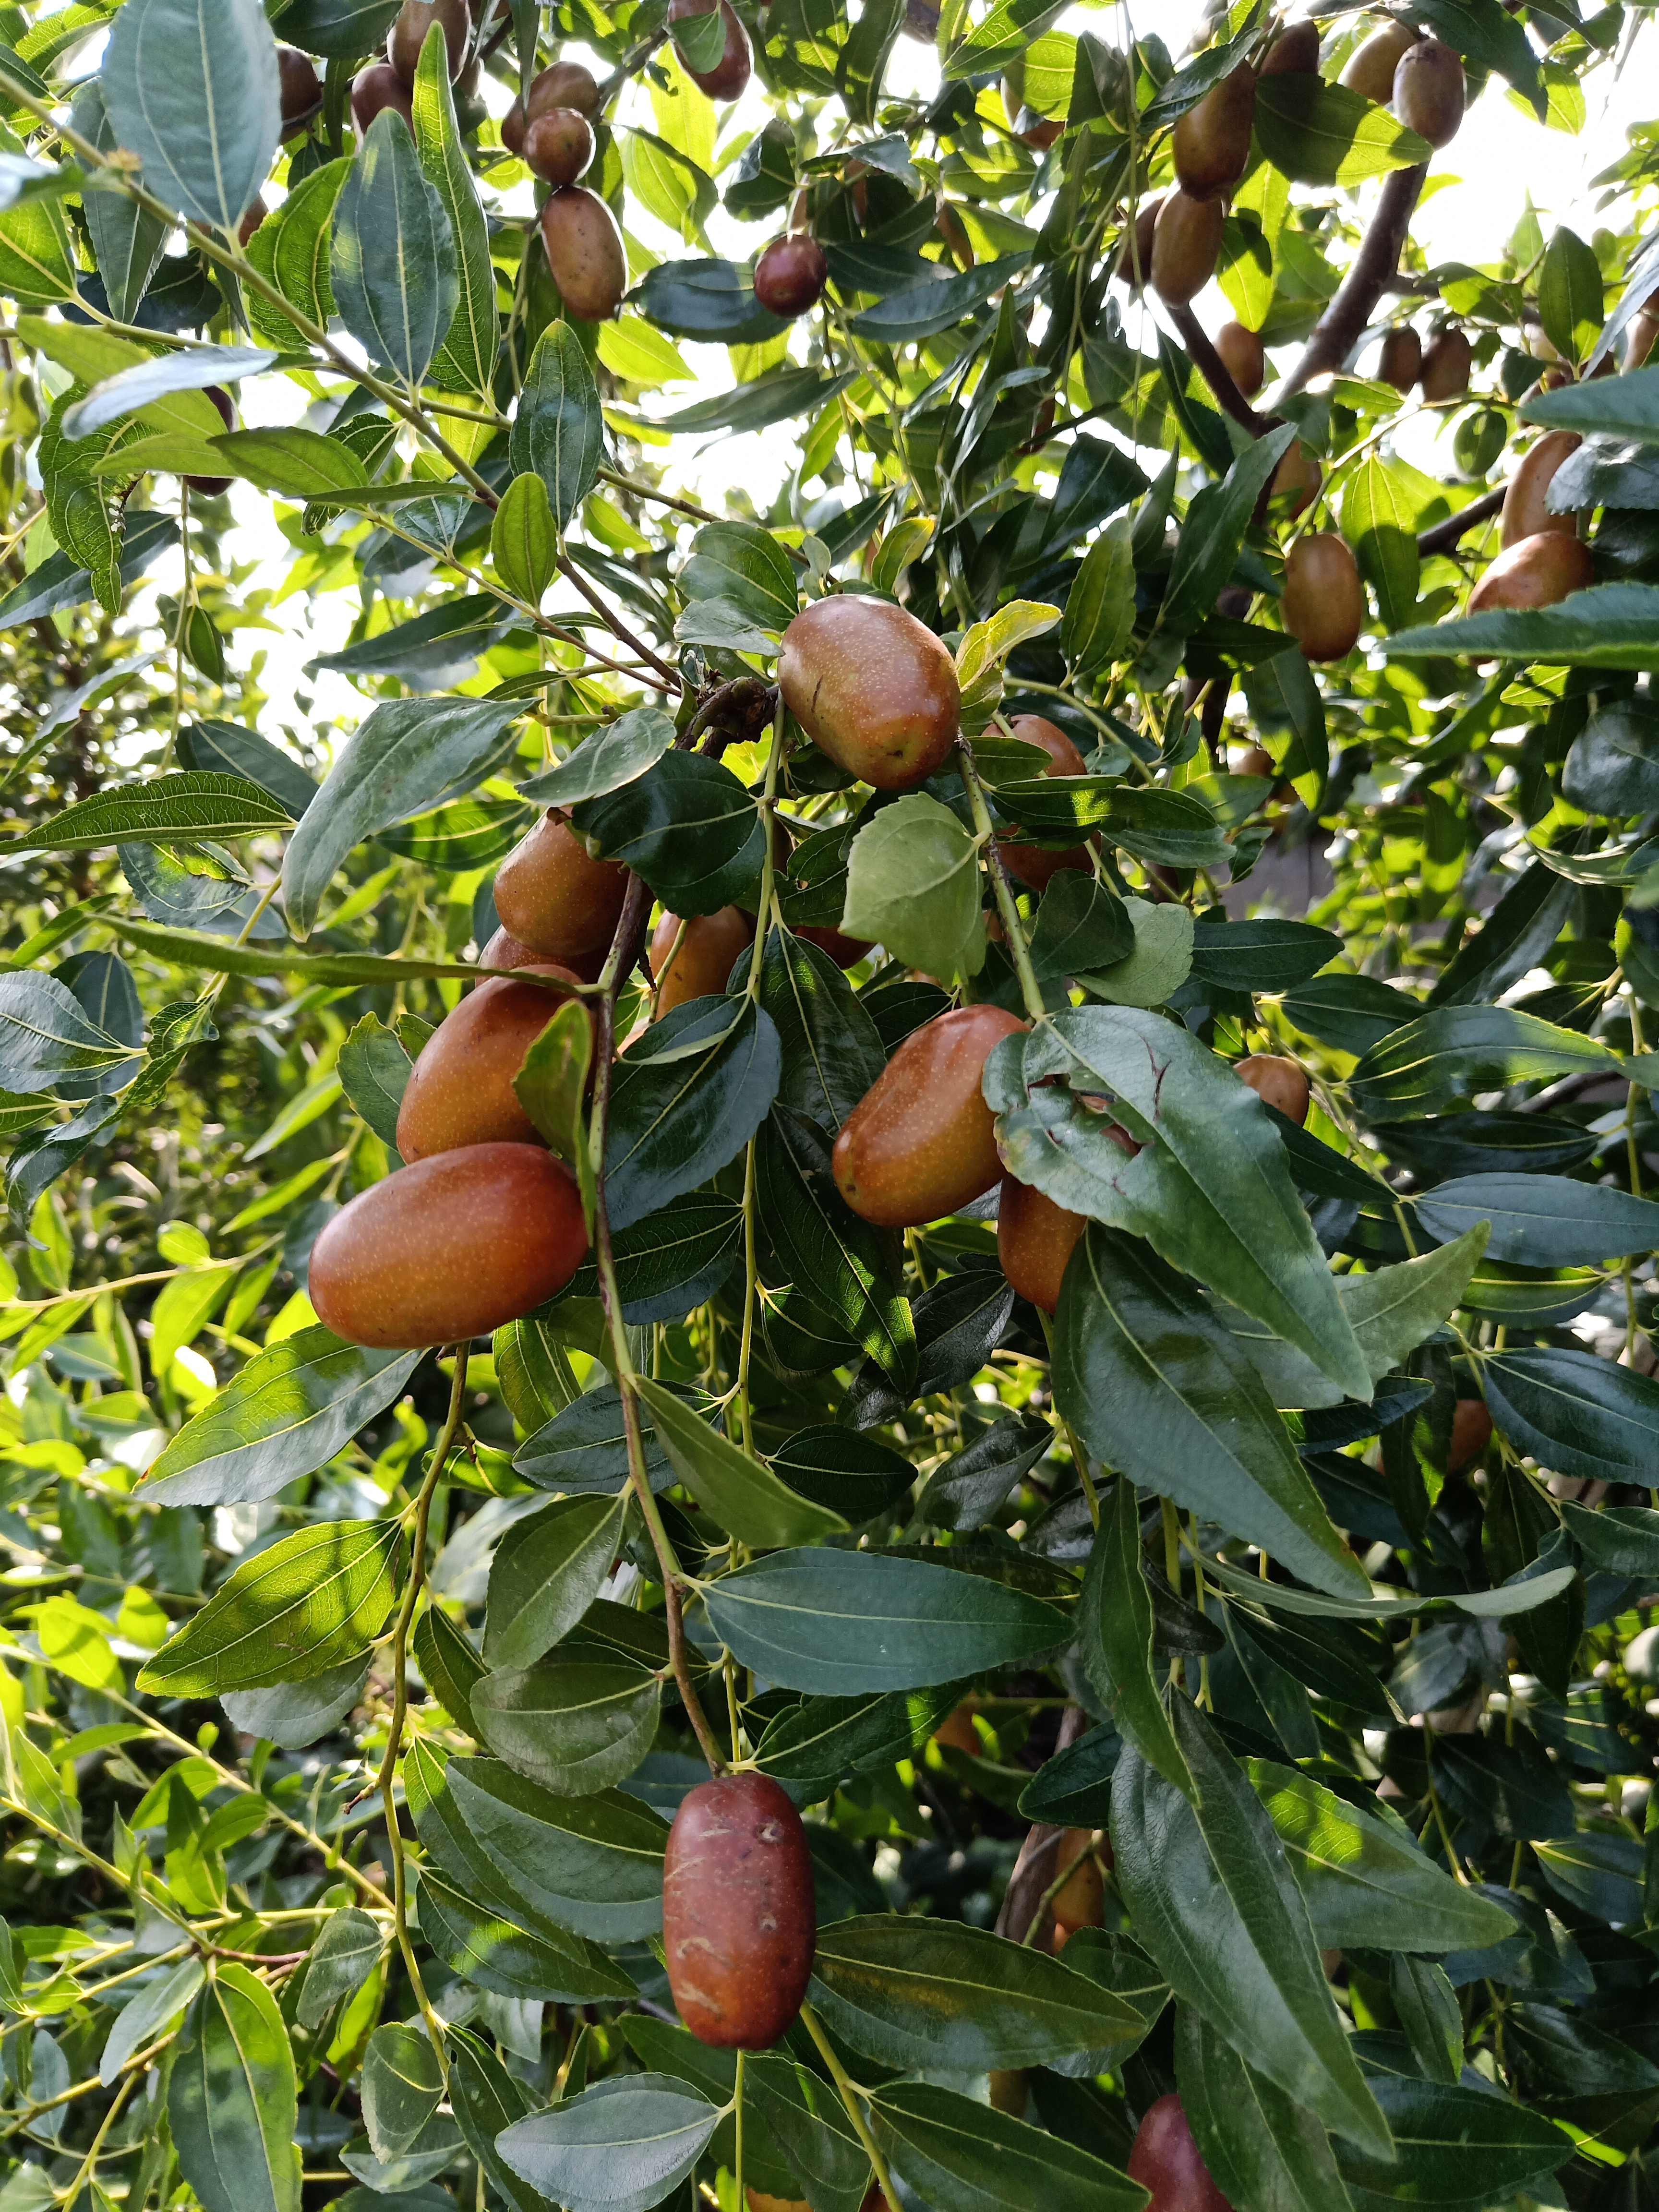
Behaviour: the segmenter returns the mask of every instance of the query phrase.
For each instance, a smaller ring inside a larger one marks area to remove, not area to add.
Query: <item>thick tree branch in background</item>
[[[1500,486],[1475,500],[1448,519],[1419,534],[1416,542],[1420,556],[1450,551],[1468,531],[1499,513],[1503,506],[1508,487]]]
[[[1376,207],[1358,251],[1338,292],[1310,337],[1302,357],[1281,388],[1281,398],[1301,392],[1316,375],[1341,368],[1365,328],[1383,292],[1397,274],[1399,260],[1427,170],[1424,164],[1392,172],[1384,181]]]
[[[1261,437],[1273,424],[1256,412],[1239,389],[1190,305],[1169,309],[1170,315],[1188,353],[1223,410],[1246,428],[1253,437]]]

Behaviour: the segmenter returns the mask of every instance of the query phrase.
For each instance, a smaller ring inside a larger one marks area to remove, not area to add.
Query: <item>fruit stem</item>
[[[972,808],[976,832],[981,842],[1004,929],[1006,947],[1018,976],[1027,1012],[1034,1022],[1044,1021],[1047,1012],[1042,994],[1035,974],[1014,897],[997,846],[988,809],[966,737],[958,739],[957,767]],[[1006,737],[1011,734],[999,715],[997,724]]]
[[[392,1862],[394,1927],[403,1961],[445,2081],[448,2078],[443,2028],[431,2006],[415,1955],[408,1929],[406,1863],[394,1786],[395,1770],[401,1749],[407,1705],[406,1662],[409,1633],[425,1579],[428,1531],[434,1497],[459,1433],[471,1344],[457,1346],[454,1374],[447,1417],[416,1504],[410,1574],[392,1638],[392,1711],[378,1784],[383,1804]]]
[[[857,2101],[857,2092],[832,2048],[811,2005],[803,2002],[799,2016],[820,2053],[862,2145],[869,2157],[878,2181],[890,2206],[896,2204],[896,2194],[868,2124]]]
[[[740,2047],[737,2053],[734,2091],[735,2172],[735,2199],[740,2212],[744,2212],[745,2201],[744,2175],[744,2100],[746,2051]]]

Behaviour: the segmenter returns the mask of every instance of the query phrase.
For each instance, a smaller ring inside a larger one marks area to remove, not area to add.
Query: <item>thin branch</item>
[[[1253,438],[1260,437],[1274,424],[1256,412],[1238,387],[1190,305],[1168,310],[1190,356],[1223,410],[1241,424]]]
[[[1507,486],[1500,486],[1476,499],[1447,520],[1419,534],[1417,544],[1419,555],[1424,556],[1451,551],[1468,530],[1500,513],[1507,493]]]
[[[1310,337],[1300,361],[1280,387],[1280,398],[1300,392],[1316,375],[1342,368],[1369,323],[1383,291],[1395,276],[1412,218],[1427,171],[1427,163],[1391,172],[1383,183],[1376,207],[1358,251],[1338,292]]]

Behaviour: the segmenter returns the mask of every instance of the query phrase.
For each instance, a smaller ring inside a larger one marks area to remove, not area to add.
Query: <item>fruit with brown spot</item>
[[[1492,1417],[1483,1398],[1459,1399],[1455,1405],[1449,1440],[1449,1470],[1456,1474],[1483,1455],[1493,1432]]]
[[[1178,2096],[1170,2094],[1154,2101],[1143,2118],[1126,2167],[1130,2178],[1151,2191],[1151,2201],[1142,2212],[1233,2212],[1203,2161]]]
[[[523,142],[522,156],[534,174],[556,188],[574,185],[590,167],[596,148],[592,124],[580,111],[573,108],[553,108],[534,117],[527,125]]]
[[[1154,227],[1151,270],[1152,286],[1169,307],[1188,305],[1212,279],[1217,268],[1224,215],[1224,203],[1218,198],[1196,198],[1177,188],[1160,203]]]
[[[1460,129],[1466,106],[1466,81],[1462,58],[1453,48],[1430,36],[1415,42],[1399,61],[1393,82],[1392,104],[1398,118],[1437,150],[1449,144]]]
[[[1220,326],[1214,341],[1216,350],[1240,393],[1248,399],[1255,397],[1266,381],[1267,359],[1264,344],[1258,332],[1235,320],[1230,320]]]
[[[1212,199],[1230,191],[1243,176],[1249,160],[1255,98],[1255,78],[1248,64],[1240,64],[1177,119],[1173,131],[1173,156],[1176,178],[1180,189],[1195,199]]]
[[[321,106],[323,88],[312,59],[295,47],[282,46],[277,48],[281,113],[285,140],[300,131]]]
[[[1366,611],[1364,591],[1353,554],[1344,539],[1334,532],[1315,532],[1299,538],[1286,557],[1280,612],[1285,629],[1296,638],[1310,661],[1340,660],[1353,649],[1365,624]]]
[[[1576,536],[1550,530],[1518,541],[1498,554],[1469,597],[1467,612],[1474,614],[1489,611],[1535,609],[1553,605],[1593,582],[1593,561],[1589,547]]]
[[[1310,1086],[1307,1074],[1297,1061],[1284,1055],[1253,1054],[1235,1064],[1235,1073],[1267,1103],[1300,1126],[1305,1123],[1310,1107]]]
[[[1058,872],[1067,870],[1089,870],[1092,866],[1087,844],[1057,851],[1014,840],[998,840],[996,850],[1007,871],[1030,888],[1042,891]],[[1086,764],[1070,736],[1047,718],[1034,714],[1015,716],[1009,726],[1014,738],[1039,747],[1048,755],[1048,765],[1040,772],[1045,776],[1074,777],[1086,773]]]
[[[725,28],[725,44],[720,58],[713,69],[703,70],[687,68],[688,76],[708,98],[725,104],[737,100],[747,87],[752,70],[752,55],[746,30],[727,0],[719,0]],[[705,0],[671,0],[669,16],[670,23],[709,12]]]
[[[1395,74],[1399,63],[1418,40],[1418,33],[1408,26],[1390,22],[1370,34],[1354,51],[1340,72],[1340,83],[1379,106],[1387,106],[1392,99]]]
[[[1087,1218],[1065,1209],[1042,1192],[1008,1174],[1001,1183],[998,1225],[998,1253],[1002,1273],[1015,1291],[1053,1318],[1056,1311],[1063,1277],[1073,1251],[1087,1227]]]
[[[811,1858],[801,1819],[781,1786],[769,1776],[752,1772],[715,1778],[694,1789],[681,1803],[667,1842],[664,1871],[664,1947],[671,1991],[682,2021],[702,2042],[719,2048],[768,2049],[777,2042],[798,2014],[811,1976],[816,1945],[815,1887]]]
[[[619,863],[592,860],[564,817],[550,811],[502,863],[493,886],[497,914],[503,928],[540,958],[566,961],[610,945],[628,890],[629,871]]]
[[[1462,398],[1468,391],[1473,362],[1473,350],[1469,341],[1462,331],[1449,328],[1438,331],[1425,348],[1419,381],[1423,398],[1431,404],[1444,404]]]
[[[387,40],[387,58],[408,88],[414,87],[421,54],[430,30],[435,24],[442,32],[447,51],[451,82],[459,77],[465,64],[471,27],[465,0],[405,0]]]
[[[798,232],[774,240],[765,248],[757,262],[754,278],[755,296],[763,307],[785,319],[792,319],[809,311],[822,296],[830,270],[823,249],[811,235]]]
[[[395,68],[388,61],[368,64],[353,79],[350,99],[354,124],[359,137],[365,137],[375,118],[387,107],[394,108],[413,127],[412,94]]]
[[[1546,503],[1548,489],[1561,465],[1583,441],[1578,434],[1565,430],[1552,430],[1539,439],[1522,459],[1505,491],[1501,523],[1502,545],[1506,548],[1527,538],[1551,532],[1577,536],[1576,518],[1572,513],[1553,514]]]
[[[616,313],[629,287],[626,253],[621,232],[608,204],[593,191],[580,185],[568,185],[552,192],[541,210],[541,231],[547,260],[567,310],[575,319],[595,323],[608,320]]]
[[[1308,453],[1299,440],[1293,440],[1277,466],[1270,488],[1269,509],[1275,516],[1293,520],[1304,512],[1316,497],[1322,483],[1322,469],[1317,459]]]
[[[1382,340],[1376,374],[1379,380],[1389,384],[1403,394],[1418,382],[1422,368],[1424,349],[1420,336],[1413,326],[1407,325],[1389,331]]]
[[[994,1006],[984,1004],[955,1009],[921,1026],[902,1042],[883,1073],[852,1112],[836,1139],[831,1160],[835,1181],[847,1203],[864,1218],[881,1226],[915,1227],[954,1212],[992,1188],[1001,1177],[992,1114],[981,1089],[985,1061],[1001,1039],[1028,1026],[1023,1019]]]
[[[494,1142],[444,1152],[399,1170],[358,1195],[325,1227],[312,1252],[307,1292],[321,1322],[346,1341],[373,1348],[412,1349],[468,1340],[526,1315],[565,1288],[586,1252],[588,1241],[576,1184],[562,1164],[539,1146]]]
[[[405,1088],[397,1121],[397,1148],[407,1163],[449,1151],[488,1143],[539,1144],[544,1140],[512,1087],[526,1054],[569,993],[512,978],[500,976],[478,984],[441,1022],[419,1053]],[[578,980],[568,969],[550,962],[536,965],[553,981],[573,983]]]
[[[819,748],[842,768],[881,790],[913,790],[945,763],[960,732],[960,690],[953,657],[938,637],[907,611],[882,599],[837,593],[817,601],[796,616],[783,635],[778,676],[785,704]]]
[[[1317,74],[1320,57],[1320,32],[1316,21],[1305,20],[1289,26],[1273,43],[1261,65],[1261,74],[1263,77],[1287,74]]]
[[[672,962],[657,997],[657,1019],[693,998],[724,994],[733,966],[743,952],[754,944],[755,918],[736,905],[729,905],[712,914],[692,918],[682,927],[681,918],[667,912],[661,916],[651,939],[649,957],[653,977],[661,976],[672,953]]]

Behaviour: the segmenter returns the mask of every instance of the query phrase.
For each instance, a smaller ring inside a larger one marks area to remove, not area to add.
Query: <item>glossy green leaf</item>
[[[89,1019],[66,984],[29,969],[0,975],[0,1081],[9,1091],[27,1095],[52,1091],[64,1077],[96,1073],[131,1064],[131,1050]]]
[[[1059,2200],[1077,2212],[1133,2212],[1146,2200],[1140,2185],[1082,2148],[945,2087],[898,2082],[878,2092],[871,2106],[874,2131],[895,2175],[928,2203],[949,2203],[964,2212],[1038,2212]]]
[[[578,833],[595,844],[605,858],[623,862],[640,874],[669,909],[685,917],[714,912],[757,885],[764,857],[764,841],[754,799],[721,763],[698,755],[666,750],[645,773],[573,807],[572,818]]]
[[[470,1693],[473,1715],[489,1747],[525,1777],[551,1791],[579,1797],[605,1790],[633,1772],[649,1748],[658,1722],[660,1686],[654,1678],[612,1654],[573,1643],[557,1647],[532,1668],[491,1672],[482,1678]]]
[[[1206,486],[1194,495],[1176,545],[1159,615],[1160,628],[1182,635],[1213,606],[1216,594],[1231,573],[1260,495],[1295,436],[1294,426],[1285,424],[1247,445],[1221,483]]]
[[[496,572],[508,589],[530,605],[538,607],[556,570],[557,533],[545,482],[538,473],[526,472],[515,475],[502,497],[492,526],[491,555]]]
[[[1506,1006],[1470,1006],[1441,1008],[1407,1021],[1364,1051],[1347,1087],[1367,1117],[1437,1114],[1455,1100],[1528,1081],[1547,1082],[1566,1075],[1621,1073],[1621,1062],[1605,1045]]]
[[[109,791],[76,804],[43,825],[32,842],[46,851],[91,851],[118,843],[237,838],[269,834],[291,826],[287,809],[246,780],[221,773],[185,771]]]
[[[420,2021],[383,2023],[371,2036],[363,2058],[361,2091],[365,2126],[376,2156],[388,2160],[410,2146],[435,2112],[445,2086],[438,2056]]]
[[[425,174],[409,125],[390,107],[374,117],[336,206],[329,268],[335,301],[347,329],[374,361],[411,386],[421,384],[451,328],[460,294],[455,231],[441,196]]]
[[[1061,631],[1061,645],[1074,672],[1084,675],[1110,665],[1126,652],[1133,627],[1134,612],[1133,569],[1129,550],[1130,518],[1123,514],[1111,519],[1088,550],[1067,598]]]
[[[945,981],[977,975],[985,962],[985,940],[977,846],[951,810],[924,793],[908,794],[878,813],[855,837],[848,857],[847,893],[839,927],[848,936],[882,943],[896,959]]]
[[[1659,642],[1659,586],[1613,581],[1577,591],[1556,605],[1529,611],[1491,611],[1432,626],[1403,630],[1385,641],[1382,649],[1393,657],[1443,654],[1612,669],[1640,669],[1650,665]]]
[[[847,1772],[879,1767],[910,1754],[958,1704],[960,1685],[949,1684],[908,1692],[868,1692],[853,1698],[814,1697],[785,1711],[769,1723],[755,1754],[761,1769],[789,1781],[828,1784]]]
[[[105,102],[119,143],[139,157],[146,186],[176,212],[219,232],[234,234],[268,175],[282,131],[276,44],[258,0],[130,0],[112,27],[101,73]]]
[[[511,456],[514,473],[538,475],[547,489],[556,525],[562,533],[595,482],[603,451],[603,430],[598,389],[586,353],[570,325],[561,319],[544,331],[530,363],[512,433]]]
[[[1659,1248],[1659,1204],[1611,1188],[1549,1175],[1493,1173],[1463,1177],[1439,1184],[1418,1202],[1417,1215],[1431,1236],[1447,1242],[1478,1220],[1491,1224],[1487,1251],[1493,1260],[1508,1264],[1553,1268],[1599,1263]]]
[[[343,158],[325,164],[295,184],[282,205],[256,232],[246,250],[254,266],[276,286],[285,301],[310,322],[325,329],[335,315],[330,270],[332,221],[337,201],[353,167],[349,158]],[[250,319],[259,336],[277,345],[289,348],[304,342],[297,326],[258,292],[250,289],[246,295]]]
[[[1644,1482],[1659,1435],[1659,1385],[1645,1375],[1575,1348],[1549,1347],[1499,1354],[1482,1363],[1481,1380],[1495,1422],[1516,1448],[1554,1473],[1587,1480]]]
[[[679,1480],[720,1527],[756,1549],[810,1544],[848,1528],[842,1516],[794,1493],[769,1468],[714,1428],[661,1384],[636,1376],[634,1388],[651,1412],[656,1432]]]
[[[1276,169],[1296,183],[1353,185],[1389,171],[1428,162],[1432,150],[1428,143],[1398,121],[1388,109],[1377,106],[1343,84],[1323,82],[1310,73],[1267,78],[1258,88],[1255,122],[1261,148]]]
[[[820,946],[775,927],[769,934],[761,970],[761,1002],[778,1030],[781,1055],[779,1100],[835,1133],[884,1070],[887,1058],[873,1022],[840,968]]]
[[[1273,2212],[1342,2212],[1347,2199],[1324,2125],[1252,2066],[1193,2008],[1183,2004],[1177,2014],[1176,2054],[1178,2087],[1187,2119],[1210,2176],[1232,2204],[1271,2206]]]
[[[719,2108],[670,2075],[642,2073],[603,2080],[573,2100],[517,2122],[498,2138],[497,2148],[507,2166],[548,2199],[576,2212],[647,2212],[690,2172],[719,2121]]]
[[[453,317],[428,371],[428,380],[439,389],[471,394],[483,402],[489,398],[499,349],[500,325],[488,227],[458,123],[446,42],[441,35],[435,43],[428,29],[413,87],[413,131],[421,165],[443,206],[453,237],[458,294]]]
[[[1500,2096],[1455,2085],[1378,2075],[1371,2085],[1390,2126],[1397,2156],[1392,2161],[1365,2154],[1345,2143],[1339,2147],[1338,2161],[1357,2212],[1376,2212],[1401,2201],[1401,2190],[1410,2190],[1412,2202],[1431,2207],[1490,2200],[1535,2178],[1540,2181],[1565,2163],[1571,2152],[1571,2139],[1551,2121]]]
[[[1153,1614],[1142,1560],[1139,1504],[1131,1480],[1121,1477],[1103,1510],[1101,1536],[1091,1553],[1079,1606],[1079,1646],[1084,1668],[1092,1686],[1108,1705],[1119,1734],[1183,1793],[1191,1794],[1193,1784],[1165,1711],[1162,1692],[1153,1677]]]
[[[301,2202],[300,2150],[293,2140],[297,2117],[297,2077],[286,2027],[272,1994],[246,1965],[222,1964],[193,2003],[166,2092],[168,2124],[182,2172],[207,2212],[298,2212]]]
[[[396,1035],[371,1013],[362,1017],[342,1047],[337,1065],[343,1094],[368,1126],[391,1148],[396,1146],[398,1115],[412,1067],[410,1057]]]
[[[750,1000],[735,1008],[726,1001],[691,1000],[672,1010],[633,1045],[617,1069],[607,1136],[605,1176],[611,1228],[623,1231],[703,1184],[739,1153],[764,1119],[776,1093],[780,1067],[779,1041],[770,1018]]]
[[[257,1739],[292,1749],[306,1748],[335,1729],[360,1704],[368,1678],[368,1661],[355,1657],[307,1680],[250,1691],[222,1692],[220,1701],[234,1728]]]
[[[623,1500],[590,1495],[561,1498],[513,1525],[498,1548],[490,1571],[483,1652],[486,1666],[501,1670],[531,1667],[573,1629],[606,1583],[621,1537]]]

